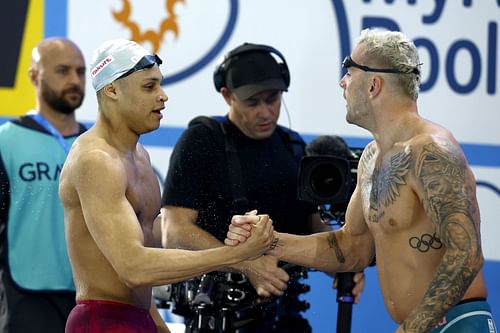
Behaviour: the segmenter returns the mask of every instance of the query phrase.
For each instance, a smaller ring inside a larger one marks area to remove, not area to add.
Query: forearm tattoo
[[[342,251],[339,245],[336,237],[335,232],[331,232],[328,236],[327,240],[328,240],[329,247],[332,248],[339,263],[345,263],[345,261],[346,261]]]
[[[423,147],[423,151],[416,162],[416,174],[424,193],[422,203],[425,210],[435,225],[439,238],[433,236],[435,240],[439,240],[447,249],[438,268],[434,278],[431,282],[421,304],[405,321],[403,326],[410,332],[421,332],[426,331],[439,321],[446,311],[460,300],[477,273],[480,251],[479,235],[474,222],[478,219],[474,194],[474,190],[470,188],[472,181],[467,182],[467,167],[462,152],[452,144],[443,144],[429,143]]]

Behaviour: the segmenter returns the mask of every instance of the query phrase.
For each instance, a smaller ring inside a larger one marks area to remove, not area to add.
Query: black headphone
[[[282,77],[287,87],[289,86],[290,82],[290,75],[288,67],[286,61],[284,57],[279,51],[274,48],[270,46],[260,44],[244,43],[232,51],[231,51],[225,55],[223,60],[216,67],[213,76],[214,85],[217,92],[221,92],[220,91],[222,87],[227,86],[225,81],[227,70],[230,65],[230,60],[234,57],[243,53],[252,52],[263,52],[271,54],[274,54],[280,58],[282,62],[277,64],[281,67],[280,68]]]

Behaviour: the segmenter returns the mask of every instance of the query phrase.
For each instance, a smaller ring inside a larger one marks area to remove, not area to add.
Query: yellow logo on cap
[[[122,0],[123,4],[123,9],[120,11],[113,11],[113,17],[131,31],[131,39],[139,43],[143,43],[149,41],[153,46],[152,53],[157,53],[160,48],[161,42],[165,33],[168,31],[172,31],[176,39],[178,37],[179,29],[177,23],[177,17],[173,9],[176,3],[180,2],[184,2],[184,0],[165,0],[165,8],[168,16],[160,22],[158,31],[147,30],[142,32],[138,23],[131,20],[130,17],[132,12],[132,8],[129,0]]]

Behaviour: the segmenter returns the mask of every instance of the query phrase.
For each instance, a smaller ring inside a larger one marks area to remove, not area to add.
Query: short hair
[[[352,157],[352,153],[348,146],[346,142],[342,137],[335,135],[323,135],[317,137],[309,143],[306,147],[306,155],[326,155],[333,156],[341,158],[347,158],[347,159]]]
[[[403,74],[392,75],[394,79],[408,96],[412,98],[415,102],[418,97],[421,77],[420,70],[421,65],[415,44],[405,35],[398,31],[387,31],[375,29],[364,29],[361,33],[357,42],[365,46],[364,54],[366,59],[373,60],[377,65],[400,70]]]

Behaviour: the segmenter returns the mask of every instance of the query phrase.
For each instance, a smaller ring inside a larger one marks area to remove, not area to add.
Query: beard
[[[51,88],[47,83],[42,81],[41,91],[43,100],[52,108],[56,111],[63,114],[70,114],[74,112],[77,108],[81,106],[84,96],[84,91],[77,86],[73,86],[58,92]],[[80,95],[80,98],[69,97],[66,95],[75,93]]]
[[[351,97],[347,102],[347,106],[346,121],[350,124],[356,125],[366,129],[365,122],[371,117],[370,115],[373,111],[369,108],[370,102],[367,96],[358,93]]]

